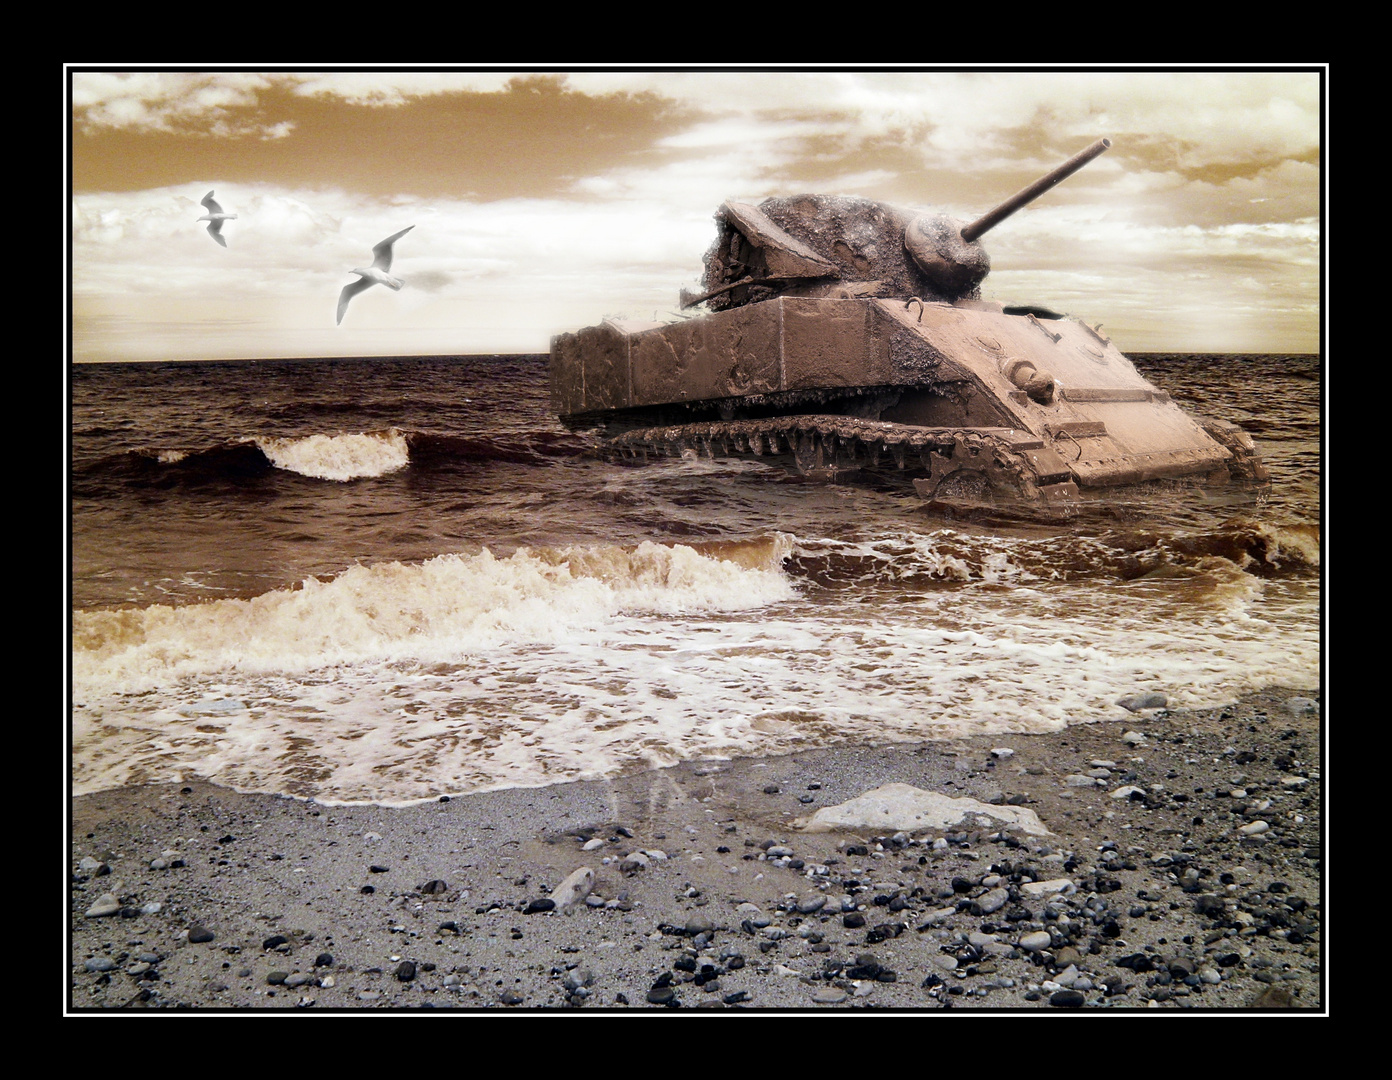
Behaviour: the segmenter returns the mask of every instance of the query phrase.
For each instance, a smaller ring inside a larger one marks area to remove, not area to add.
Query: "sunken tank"
[[[972,223],[915,213],[863,198],[814,195],[725,203],[716,214],[718,238],[706,254],[702,293],[680,295],[683,309],[703,304],[709,313],[668,323],[611,320],[553,338],[550,367],[552,408],[570,429],[600,429],[608,449],[625,454],[787,455],[801,472],[832,478],[868,468],[904,470],[925,500],[1021,499],[1059,508],[1077,502],[1081,489],[1105,488],[1171,477],[1263,483],[1269,478],[1249,435],[1227,422],[1192,417],[1144,378],[1099,328],[1038,306],[1009,306],[980,299],[980,286],[991,266],[979,237],[1109,148],[1103,138]]]

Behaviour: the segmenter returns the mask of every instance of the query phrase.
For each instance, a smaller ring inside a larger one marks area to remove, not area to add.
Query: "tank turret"
[[[552,339],[551,403],[567,426],[600,429],[609,448],[626,454],[673,453],[788,455],[802,472],[835,478],[892,464],[928,499],[1017,497],[1056,505],[1075,503],[1083,490],[1180,476],[1264,482],[1268,477],[1249,436],[1231,425],[1198,421],[1146,381],[1098,328],[1035,304],[1005,305],[981,300],[980,286],[991,267],[980,237],[1107,150],[1111,141],[1101,139],[972,222],[916,213],[864,198],[807,194],[748,202],[729,200],[716,211],[717,238],[705,255],[701,293],[681,292],[683,309],[705,304],[708,314],[663,324],[613,320]]]
[[[946,301],[979,297],[979,286],[990,270],[990,260],[979,237],[1111,147],[1110,140],[1101,139],[969,224],[941,214],[918,215],[863,198],[810,195],[768,199],[757,206],[728,200],[715,215],[720,234],[705,258],[704,292],[682,292],[683,309],[704,302],[714,311],[765,300],[777,295],[926,297]]]

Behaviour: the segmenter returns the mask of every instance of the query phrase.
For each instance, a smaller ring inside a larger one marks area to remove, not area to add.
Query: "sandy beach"
[[[403,807],[331,806],[189,782],[105,791],[72,800],[70,1010],[464,1009],[468,1010],[1223,1009],[1326,1009],[1321,920],[1323,845],[1319,692],[1275,688],[1220,710],[1151,709],[1051,734],[823,749],[762,760],[699,761],[610,780],[476,794]],[[826,832],[808,820],[855,801]]]

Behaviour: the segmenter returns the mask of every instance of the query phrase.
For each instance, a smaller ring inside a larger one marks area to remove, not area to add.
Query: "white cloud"
[[[258,125],[228,125],[225,116],[227,108],[255,105],[258,92],[272,84],[269,76],[253,73],[230,73],[212,74],[167,72],[111,73],[105,72],[74,72],[72,100],[80,122],[92,128],[131,128],[139,130],[196,131],[199,125],[220,124],[227,133],[258,130]]]

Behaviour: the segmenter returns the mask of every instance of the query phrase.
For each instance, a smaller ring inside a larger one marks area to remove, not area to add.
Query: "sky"
[[[610,318],[676,319],[680,289],[700,290],[703,255],[716,236],[713,215],[722,202],[811,192],[860,196],[970,221],[1102,136],[1112,149],[982,238],[992,263],[983,298],[1044,305],[1101,325],[1124,352],[1318,352],[1321,344],[1323,145],[1327,71],[1307,69],[1082,70],[436,70],[70,69],[71,357],[74,362],[229,358],[547,352],[551,336]],[[381,240],[407,227],[390,270],[404,288],[373,287],[353,298],[341,325],[334,324],[339,293]],[[231,214],[220,248],[199,221],[208,192]]]

